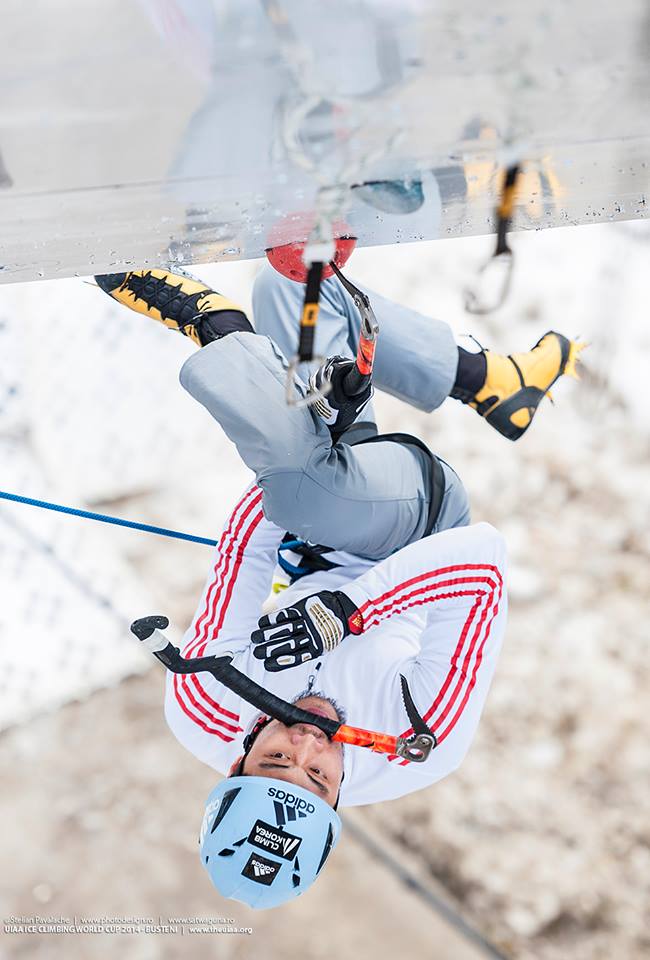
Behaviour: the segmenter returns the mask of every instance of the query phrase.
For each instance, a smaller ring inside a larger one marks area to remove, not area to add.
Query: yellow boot
[[[513,441],[519,439],[529,427],[541,401],[559,377],[565,374],[578,378],[576,367],[581,350],[586,346],[553,331],[548,331],[530,351],[506,356],[485,350],[484,354],[487,364],[486,380],[481,388],[468,403],[502,435]]]
[[[253,331],[241,307],[197,280],[158,269],[95,276],[96,283],[114,299],[137,312],[162,322],[165,326],[183,333],[200,346],[235,330]]]

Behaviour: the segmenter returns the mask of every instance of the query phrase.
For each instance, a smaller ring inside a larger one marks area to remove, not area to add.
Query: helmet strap
[[[273,717],[263,715],[258,718],[250,732],[243,740],[244,758],[243,756],[240,766],[240,770],[243,765],[245,758],[250,751],[258,735],[271,721]]]

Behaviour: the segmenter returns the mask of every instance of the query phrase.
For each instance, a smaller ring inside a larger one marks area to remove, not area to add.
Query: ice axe
[[[208,672],[239,696],[265,713],[287,725],[302,723],[316,726],[326,734],[330,740],[370,749],[375,752],[389,754],[414,762],[424,762],[437,743],[436,737],[416,710],[405,678],[401,676],[402,693],[407,714],[412,727],[412,734],[401,736],[385,734],[350,726],[297,707],[272,693],[232,666],[231,656],[207,656],[192,658],[183,657],[178,647],[170,643],[162,631],[168,627],[169,621],[166,616],[154,615],[133,621],[131,631],[156,658],[170,671],[181,674]]]

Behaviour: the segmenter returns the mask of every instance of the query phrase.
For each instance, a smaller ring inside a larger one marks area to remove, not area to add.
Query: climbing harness
[[[512,277],[514,261],[513,253],[508,243],[507,235],[512,218],[517,181],[522,165],[516,161],[506,169],[501,198],[496,211],[497,225],[497,238],[495,250],[490,258],[479,270],[474,287],[465,291],[465,309],[470,313],[476,315],[486,315],[493,312],[503,305],[509,293]]]
[[[186,658],[181,655],[179,648],[170,643],[162,632],[170,623],[166,616],[154,615],[135,620],[130,629],[150,652],[171,672],[182,674],[208,672],[239,696],[265,713],[288,725],[300,723],[316,726],[326,734],[330,740],[369,749],[375,752],[388,754],[418,763],[426,761],[438,740],[418,712],[412,699],[405,676],[400,675],[403,700],[413,732],[402,736],[394,736],[347,725],[300,708],[283,700],[252,680],[232,666],[230,655]]]
[[[328,559],[325,554],[334,552],[332,548],[303,540],[287,532],[278,548],[277,568],[287,579],[286,587],[303,577],[310,575],[316,571],[325,571],[339,568],[340,564]]]

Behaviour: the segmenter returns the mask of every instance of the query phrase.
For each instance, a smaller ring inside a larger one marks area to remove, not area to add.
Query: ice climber
[[[225,523],[197,609],[181,647],[185,657],[233,652],[233,665],[269,690],[311,712],[375,730],[403,730],[406,721],[398,676],[406,676],[414,700],[438,741],[424,764],[343,746],[309,723],[289,726],[266,716],[207,674],[169,674],[164,711],[173,733],[186,748],[224,776],[209,796],[200,835],[201,859],[219,893],[259,908],[276,906],[304,892],[320,872],[342,829],[336,807],[389,800],[434,784],[459,766],[474,736],[495,668],[506,622],[505,549],[501,535],[488,523],[471,524],[467,495],[456,472],[418,440],[403,434],[379,435],[373,420],[369,387],[361,396],[347,397],[343,385],[356,351],[360,320],[354,302],[335,277],[323,283],[315,349],[330,360],[311,376],[333,383],[326,403],[315,407],[286,406],[285,396],[286,358],[294,353],[304,288],[266,266],[257,277],[253,293],[255,330],[239,306],[192,279],[156,269],[98,276],[98,285],[118,301],[189,336],[200,348],[181,366],[180,383],[217,420],[255,476]],[[529,426],[545,393],[561,375],[575,370],[577,346],[559,333],[549,331],[530,351],[505,357],[488,350],[470,354],[457,346],[449,326],[370,293],[380,329],[373,384],[423,411],[433,411],[450,396],[472,407],[503,435],[516,440]],[[270,592],[276,606],[259,619]]]

